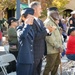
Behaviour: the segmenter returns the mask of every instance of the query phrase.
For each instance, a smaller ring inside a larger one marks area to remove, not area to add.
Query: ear
[[[32,8],[34,9],[34,13],[36,13],[36,8]]]

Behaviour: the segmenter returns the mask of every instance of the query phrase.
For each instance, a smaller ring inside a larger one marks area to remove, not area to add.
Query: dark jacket
[[[72,17],[69,19],[70,27],[75,27],[75,18]],[[71,20],[72,22],[71,24],[70,22]]]
[[[33,64],[34,58],[33,51],[33,47],[34,33],[32,27],[33,26],[28,25],[25,27],[19,27],[17,30],[18,39],[19,45],[19,50],[17,62],[19,63],[28,64]]]
[[[8,37],[9,47],[9,51],[18,51],[18,44],[17,33],[15,28],[9,28],[8,31]],[[16,48],[13,48],[14,45]]]
[[[46,28],[44,26],[43,22],[40,20],[39,19],[40,23],[40,27],[36,20],[34,20],[33,29],[35,33],[34,44],[33,48],[34,52],[34,58],[37,59],[41,59],[43,57],[45,49],[45,36],[47,35]]]

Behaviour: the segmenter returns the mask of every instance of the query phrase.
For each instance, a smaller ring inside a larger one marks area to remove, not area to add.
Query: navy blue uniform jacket
[[[17,61],[18,63],[29,64],[33,64],[34,58],[33,51],[33,47],[34,33],[31,25],[27,25],[26,27],[22,26],[24,27],[20,26],[22,27],[18,27],[17,32],[19,44],[19,51]]]

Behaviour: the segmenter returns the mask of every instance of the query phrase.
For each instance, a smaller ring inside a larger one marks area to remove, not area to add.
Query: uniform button
[[[30,41],[33,42],[33,40]]]
[[[32,49],[31,52],[33,51]]]
[[[31,47],[33,46],[32,44]]]

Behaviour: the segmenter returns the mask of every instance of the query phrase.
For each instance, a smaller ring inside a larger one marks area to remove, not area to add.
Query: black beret
[[[31,8],[26,8],[21,11],[21,15],[23,15],[27,16],[29,14],[33,15],[34,14],[34,10]]]
[[[58,11],[57,7],[49,7],[51,8],[47,8],[47,10],[52,11]]]
[[[75,31],[75,27],[70,27],[68,31],[68,37],[72,31]]]
[[[12,22],[15,22],[19,20],[13,17],[10,18],[9,18],[7,22],[9,25],[10,26]]]

